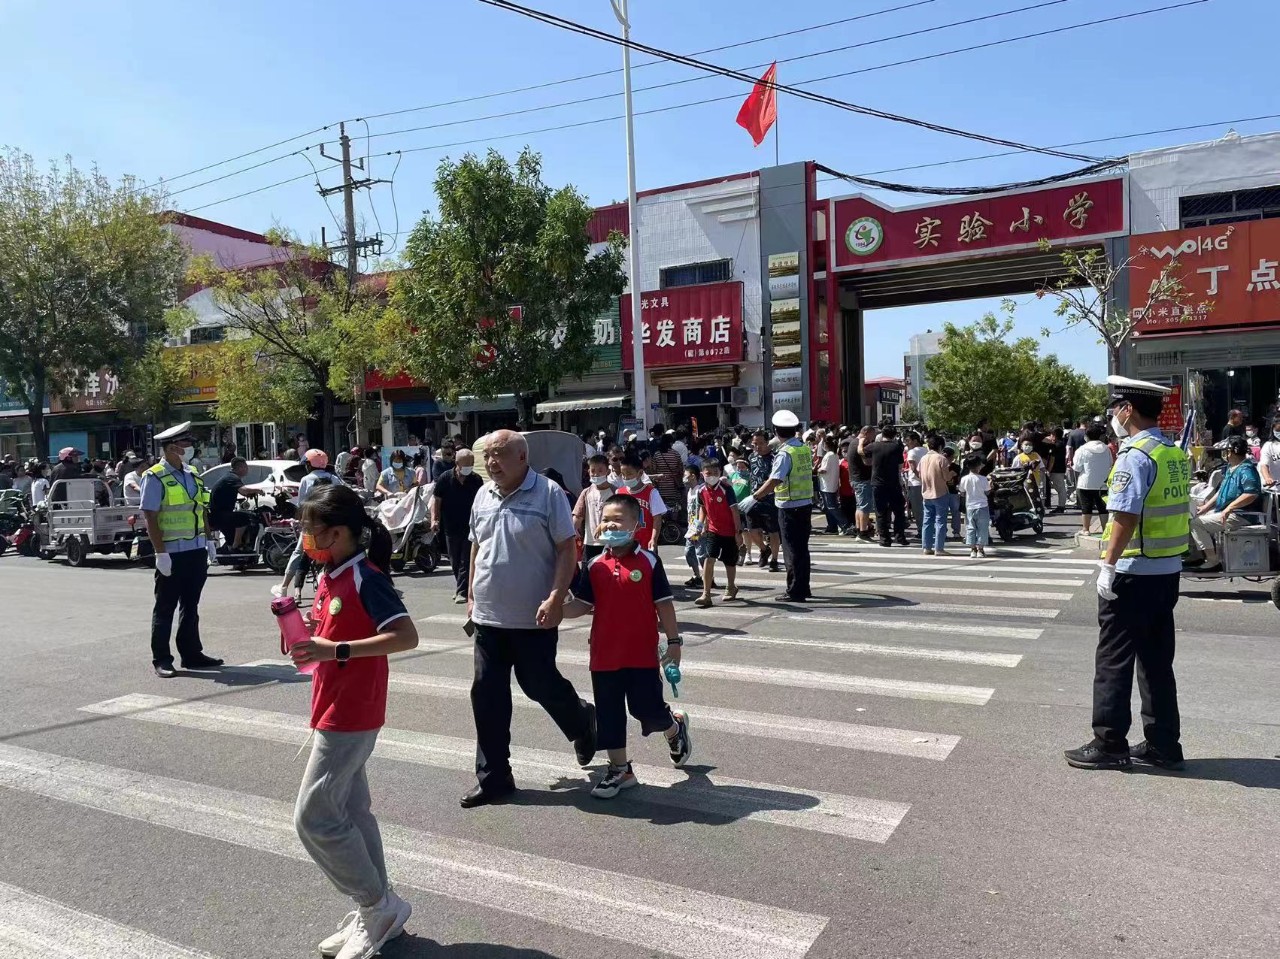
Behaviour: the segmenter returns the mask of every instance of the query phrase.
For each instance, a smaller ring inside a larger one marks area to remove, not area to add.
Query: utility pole
[[[646,389],[642,331],[642,288],[639,265],[638,237],[639,227],[637,203],[630,51],[630,46],[623,44],[623,69],[627,163],[628,167],[628,207],[629,229],[628,248],[632,315],[631,319],[632,333],[634,417],[640,422],[642,432],[647,430],[649,413]],[[628,0],[609,0],[621,27],[624,41],[629,41],[630,31]]]
[[[351,138],[347,135],[344,121],[340,126],[340,158],[326,154],[322,143],[319,150],[322,156],[342,166],[342,185],[326,188],[318,187],[319,194],[325,198],[339,192],[343,193],[344,211],[344,229],[341,242],[330,245],[327,241],[323,227],[321,233],[322,243],[327,250],[345,250],[348,291],[348,303],[359,279],[358,258],[363,250],[372,250],[375,254],[381,251],[383,242],[380,236],[358,238],[355,212],[355,191],[390,181],[368,178],[354,179],[353,168],[365,172],[364,160],[353,161],[351,155]],[[366,397],[364,385],[365,371],[361,369],[354,384],[356,437],[358,445],[365,445],[367,438],[364,411]],[[347,444],[341,441],[338,448],[344,448]],[[326,437],[327,443],[337,437]]]

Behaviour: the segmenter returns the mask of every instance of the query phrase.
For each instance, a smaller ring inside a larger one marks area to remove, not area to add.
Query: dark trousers
[[[456,593],[466,597],[469,587],[470,544],[466,530],[451,530],[446,532],[446,546],[449,559],[456,582]]]
[[[873,487],[876,515],[876,525],[881,544],[891,543],[891,517],[892,519],[892,534],[899,541],[905,540],[907,524],[905,499],[901,487],[896,484]]]
[[[1173,664],[1175,648],[1174,610],[1179,597],[1180,574],[1140,575],[1117,573],[1113,587],[1116,600],[1099,599],[1099,634],[1093,690],[1093,727],[1096,740],[1108,751],[1122,752],[1128,749],[1127,735],[1131,724],[1131,692],[1136,665],[1145,740],[1165,755],[1181,757],[1180,724]]]
[[[809,506],[786,508],[778,507],[781,546],[786,566],[786,595],[794,599],[808,599],[812,595],[810,587],[811,563],[809,543],[811,531],[812,510]]]
[[[589,713],[571,683],[559,673],[555,661],[558,633],[556,629],[513,629],[476,624],[474,670],[471,699],[477,734],[476,775],[482,788],[491,778],[497,785],[512,779],[510,762],[510,729],[512,713],[511,675],[514,668],[516,680],[524,694],[542,706],[571,742],[587,733],[589,726]]]
[[[202,652],[199,630],[198,603],[208,575],[208,558],[204,549],[172,553],[172,570],[168,577],[155,572],[154,601],[151,628],[151,643],[154,665],[174,663],[170,644],[170,637],[175,609],[180,609],[176,645],[180,659],[184,662],[198,657]]]

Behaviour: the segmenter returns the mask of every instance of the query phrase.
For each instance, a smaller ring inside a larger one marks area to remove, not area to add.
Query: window
[[[201,327],[193,327],[190,331],[190,344],[221,342],[225,337],[225,328],[220,326],[208,327]]]
[[[731,258],[685,265],[668,267],[660,269],[660,289],[711,283],[726,282],[733,279],[733,264]]]
[[[1180,197],[1180,220],[1182,228],[1204,227],[1216,225],[1280,217],[1280,186],[1222,193]]]

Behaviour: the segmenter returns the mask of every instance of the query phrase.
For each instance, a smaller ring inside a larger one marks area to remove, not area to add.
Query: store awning
[[[516,394],[498,394],[487,400],[481,399],[475,396],[465,395],[459,397],[457,403],[451,406],[443,402],[439,403],[440,412],[447,414],[462,414],[488,412],[497,412],[517,409]]]
[[[601,396],[581,396],[538,403],[534,411],[538,414],[543,414],[581,410],[620,408],[626,405],[628,394]]]

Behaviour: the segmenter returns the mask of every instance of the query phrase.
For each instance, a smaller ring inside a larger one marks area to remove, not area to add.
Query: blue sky
[[[333,2],[191,2],[65,0],[57,4],[0,4],[0,141],[44,159],[70,154],[81,166],[96,163],[107,173],[166,179],[346,119],[479,96],[617,68],[620,50],[468,0],[392,0],[364,6]],[[1220,121],[1278,113],[1274,78],[1275,0],[1208,0],[1183,8],[814,83],[811,89],[878,108],[1033,144],[1049,145],[1200,124],[1204,129],[1099,143],[1084,150],[1105,155],[1218,137],[1228,129]],[[597,204],[626,197],[621,121],[585,123],[621,113],[621,76],[612,76],[349,124],[377,177],[391,177],[396,160],[386,152],[428,147],[402,156],[393,192],[382,186],[360,204],[367,231],[406,231],[431,201],[431,180],[439,160],[490,145],[511,154],[527,143],[543,153],[547,181],[573,183]],[[739,69],[861,42],[863,47],[779,66],[779,80],[791,83],[1184,2],[1157,0],[929,0],[902,11],[706,55],[709,60]],[[953,161],[997,151],[984,145],[781,96],[779,106],[782,161],[814,159],[847,172],[866,173],[930,163],[942,165],[884,175],[908,184],[982,186],[1064,172],[1072,162],[1029,153],[965,163]],[[743,85],[715,77],[635,95],[638,112],[732,94],[736,99],[637,117],[638,180],[642,189],[756,168],[773,162],[772,140],[757,150],[733,122]],[[279,224],[315,237],[335,222],[307,178],[225,203],[218,201],[311,171],[306,158],[286,155],[335,134],[332,129],[172,183],[174,206],[253,230]],[[633,37],[659,47],[688,53],[903,5],[911,0],[791,0],[632,0]],[[995,304],[973,301],[869,314],[867,375],[898,374],[909,334],[975,319]],[[1105,374],[1105,356],[1090,334],[1061,335],[1045,348],[1096,377]],[[607,30],[615,25],[607,0],[526,0],[527,4]],[[635,70],[636,88],[697,76],[687,68],[662,63]],[[1039,3],[1041,8],[883,43],[870,41]],[[1039,336],[1046,304],[1032,302],[1023,309],[1017,333]],[[500,118],[480,118],[618,92],[606,99]],[[1242,135],[1280,129],[1280,119],[1233,124]],[[192,190],[195,185],[271,159],[276,161]]]

